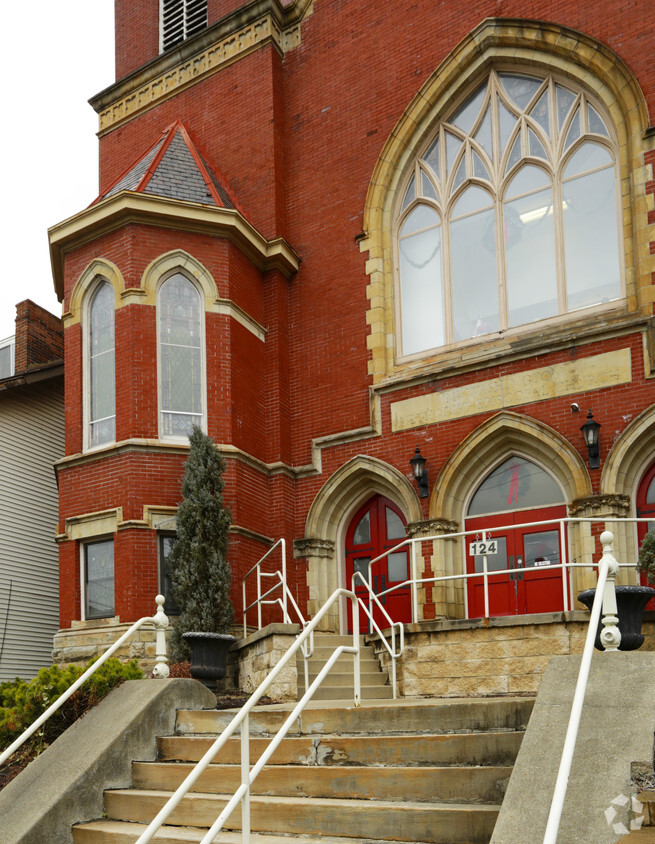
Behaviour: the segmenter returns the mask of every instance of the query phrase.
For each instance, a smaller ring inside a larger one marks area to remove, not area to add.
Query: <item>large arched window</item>
[[[114,327],[114,289],[108,282],[102,281],[96,288],[91,297],[88,310],[87,353],[87,382],[88,386],[87,423],[87,446],[91,448],[115,441],[115,350]]]
[[[566,81],[525,73],[494,71],[439,128],[408,176],[397,218],[397,269],[399,280],[400,355],[411,355],[610,302],[622,296],[619,243],[616,145],[611,124],[596,101]]]
[[[200,293],[194,284],[181,273],[176,273],[165,280],[158,289],[158,332],[160,435],[162,439],[176,439],[188,437],[194,425],[204,428],[204,368],[202,310]]]

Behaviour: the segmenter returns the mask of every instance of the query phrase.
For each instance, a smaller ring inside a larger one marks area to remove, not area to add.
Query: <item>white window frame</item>
[[[116,394],[115,385],[116,343],[115,324],[116,310],[114,307],[114,438],[95,445],[91,445],[91,425],[94,420],[91,419],[92,396],[91,367],[91,305],[96,293],[102,284],[108,284],[114,297],[114,287],[106,278],[99,276],[87,292],[84,303],[83,312],[83,358],[82,362],[83,372],[83,450],[87,452],[106,448],[116,443]]]
[[[619,144],[614,124],[603,105],[580,85],[543,70],[512,66],[494,68],[486,75],[486,81],[492,74],[505,73],[549,80],[551,108],[554,84],[559,84],[573,92],[586,121],[586,104],[591,105],[602,117],[610,134],[609,139],[598,135],[589,136],[583,129],[578,140],[565,151],[559,153],[551,184],[555,203],[560,196],[563,183],[573,177],[563,178],[563,172],[572,155],[586,141],[592,141],[607,149],[614,161],[620,297],[611,301],[569,310],[561,306],[565,299],[564,236],[561,215],[557,218],[555,233],[557,284],[561,312],[540,320],[509,327],[507,317],[507,275],[504,250],[496,249],[497,277],[499,300],[500,330],[458,340],[454,339],[453,300],[449,231],[451,209],[469,185],[485,185],[469,176],[440,203],[431,199],[420,198],[417,193],[411,202],[405,203],[405,197],[413,178],[415,189],[421,182],[423,169],[420,162],[451,117],[483,83],[480,79],[468,89],[444,118],[440,120],[403,180],[397,203],[393,230],[396,358],[399,363],[410,362],[453,349],[506,336],[520,335],[537,326],[542,331],[553,325],[586,315],[592,318],[595,313],[624,307],[626,294],[624,245],[623,241]],[[409,214],[419,205],[427,205],[438,214],[441,224],[443,258],[441,265],[443,289],[444,344],[405,354],[402,343],[402,282],[400,268],[400,231]],[[523,164],[535,164],[545,169],[544,162],[526,155],[524,150],[520,163],[507,173],[497,175],[490,201],[495,216],[497,238],[499,213],[505,204],[505,189]],[[560,132],[565,138],[572,121],[573,105]],[[441,135],[440,156],[443,163],[446,152]],[[459,167],[459,163],[449,173],[448,182]],[[508,143],[503,157],[509,153],[513,142]],[[468,163],[471,153],[467,150],[464,154]]]
[[[165,283],[176,276],[180,276],[194,288],[199,298],[200,324],[199,341],[201,370],[201,411],[199,415],[198,425],[202,431],[207,432],[207,407],[206,346],[206,317],[204,297],[203,291],[198,284],[178,267],[161,278],[158,282],[156,300],[156,337],[157,359],[157,396],[158,438],[164,442],[181,443],[188,444],[188,435],[182,436],[167,435],[164,431],[163,416],[164,411],[162,407],[162,370],[160,328],[160,301],[161,291]]]
[[[160,0],[159,9],[159,49],[160,53],[172,48],[200,31],[208,25],[208,5],[207,0]],[[177,5],[181,15],[181,19],[178,25],[181,31],[179,36],[173,38],[169,41],[167,37],[169,33],[165,28],[165,19]],[[203,18],[202,22],[198,23],[198,16]]]
[[[81,599],[80,614],[81,621],[101,621],[104,619],[113,619],[116,615],[116,600],[115,577],[116,570],[115,561],[115,541],[113,536],[100,536],[87,539],[80,543],[79,547],[80,553],[80,595]],[[108,542],[112,543],[113,553],[113,610],[111,615],[105,616],[89,616],[87,610],[88,595],[87,594],[87,548],[91,545]]]
[[[12,377],[15,373],[15,335],[0,341],[0,349],[9,348],[10,352],[10,372],[6,375],[0,376],[0,378],[5,378]]]

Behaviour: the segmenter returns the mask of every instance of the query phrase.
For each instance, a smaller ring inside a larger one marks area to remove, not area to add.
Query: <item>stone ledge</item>
[[[231,651],[237,651],[249,647],[258,641],[266,638],[270,636],[280,635],[297,636],[300,632],[300,625],[296,624],[272,623],[256,631],[241,639],[232,646]]]

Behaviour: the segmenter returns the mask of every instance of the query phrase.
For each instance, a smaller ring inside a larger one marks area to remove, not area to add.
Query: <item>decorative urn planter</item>
[[[655,595],[655,589],[645,586],[628,586],[620,585],[615,587],[617,604],[618,625],[621,635],[620,651],[636,650],[644,643],[644,636],[641,632],[641,627],[644,609],[648,603]],[[596,590],[592,588],[579,593],[578,600],[586,606],[591,611]],[[595,649],[604,650],[600,640],[600,632],[602,628],[602,615],[601,615],[595,641]]]
[[[225,678],[226,670],[227,655],[233,643],[237,641],[236,637],[229,634],[206,632],[186,632],[182,637],[189,645],[191,652],[191,665],[190,672],[192,677],[198,680],[215,692],[217,687],[217,681]]]

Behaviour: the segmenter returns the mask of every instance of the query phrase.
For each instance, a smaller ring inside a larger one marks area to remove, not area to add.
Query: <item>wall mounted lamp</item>
[[[583,434],[584,439],[588,449],[589,467],[593,469],[599,468],[600,464],[599,432],[601,427],[600,423],[594,421],[592,412],[589,410],[586,421],[580,428]]]
[[[426,467],[427,460],[421,455],[418,443],[414,455],[409,462],[412,467],[413,472],[419,491],[420,498],[424,498],[428,497],[428,473]]]

